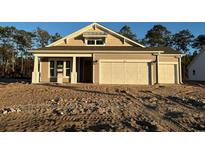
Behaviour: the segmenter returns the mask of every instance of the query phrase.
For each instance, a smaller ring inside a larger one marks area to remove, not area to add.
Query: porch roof
[[[51,50],[52,51],[59,50],[57,51],[61,50],[66,51],[64,50],[73,51],[126,51],[145,51],[163,51],[163,54],[182,54],[181,52],[177,51],[172,48],[168,47],[148,47],[144,48],[140,47],[126,46],[53,46],[49,47],[45,47],[37,49],[33,49],[32,51],[39,51],[39,52],[43,51],[47,51]]]

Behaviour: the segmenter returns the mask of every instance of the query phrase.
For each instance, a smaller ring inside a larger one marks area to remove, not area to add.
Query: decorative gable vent
[[[98,37],[104,38],[102,37],[107,37],[107,33],[103,32],[89,31],[88,32],[84,32],[83,35],[83,37],[88,38],[88,37],[97,38],[95,37],[99,38]]]
[[[64,39],[64,43],[67,44],[67,39]]]

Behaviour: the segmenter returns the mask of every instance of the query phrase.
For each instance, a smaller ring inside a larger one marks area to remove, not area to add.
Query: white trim
[[[153,63],[150,62],[149,65],[150,65],[150,69],[151,81],[150,80],[151,85],[155,85],[154,84],[153,80],[154,82],[153,77]]]
[[[58,45],[62,40],[71,38],[76,36],[80,33],[83,33],[84,32],[93,26],[97,26],[108,31],[109,32],[114,34],[122,38],[123,38],[128,41],[133,43],[134,44],[135,44],[141,47],[145,48],[145,46],[138,43],[122,35],[117,33],[112,30],[105,27],[97,23],[93,23],[75,32],[70,34],[71,35],[68,35],[57,41],[52,43],[46,47],[48,47]]]
[[[42,62],[40,57],[40,62],[39,66],[40,64],[39,68],[40,66],[39,75],[39,80],[41,83],[42,71]]]
[[[51,54],[39,53],[41,54],[33,54],[40,57],[57,57],[55,58],[65,57],[63,58],[67,57],[69,58],[70,57],[92,57],[92,54],[59,54],[55,53]]]
[[[130,54],[128,53],[134,54],[132,53],[137,54],[143,54],[150,53],[155,54],[164,53],[164,51],[136,51],[122,50],[124,51],[115,50],[111,51],[107,50],[94,50],[96,51],[90,50],[31,50],[28,52],[35,54],[33,55],[42,54],[48,54],[50,55],[52,53],[59,54],[63,55],[63,53],[68,55],[69,57],[69,55],[78,57],[82,55],[82,56],[86,54],[99,53],[110,54],[115,53],[119,53]],[[76,55],[73,54],[78,54]]]
[[[178,62],[159,62],[159,64],[169,64],[167,65],[171,64],[169,65],[173,64],[177,64],[178,66]]]
[[[99,62],[120,62],[133,63],[131,62],[140,63],[145,63],[152,62],[155,60],[148,59],[140,60],[132,59],[126,60],[128,59],[100,59]]]

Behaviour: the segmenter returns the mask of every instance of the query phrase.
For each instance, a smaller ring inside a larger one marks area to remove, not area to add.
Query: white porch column
[[[76,64],[76,58],[77,57],[73,56],[72,65],[71,79],[71,83],[77,83],[77,77]]]
[[[156,57],[156,82],[158,85],[159,81],[159,54],[157,54]]]
[[[182,73],[181,60],[182,57],[180,55],[179,60],[179,83],[182,84],[183,83],[182,80]]]
[[[38,61],[38,56],[35,55],[34,58],[34,69],[32,73],[32,83],[39,83],[39,74]]]

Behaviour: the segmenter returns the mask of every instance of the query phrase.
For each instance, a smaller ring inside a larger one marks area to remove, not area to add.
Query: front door
[[[84,60],[84,82],[89,83],[93,82],[92,81],[92,61],[90,60]]]

